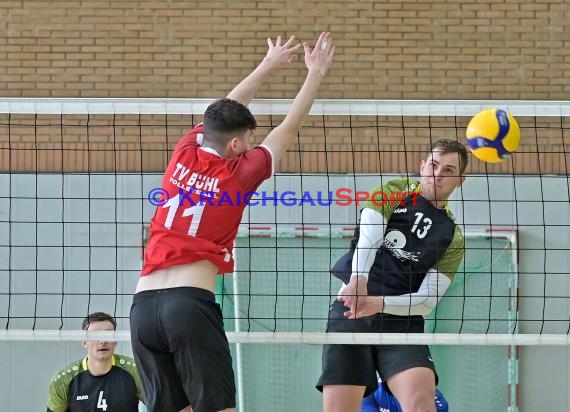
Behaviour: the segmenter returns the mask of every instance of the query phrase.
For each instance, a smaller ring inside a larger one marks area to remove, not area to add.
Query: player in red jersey
[[[235,409],[235,383],[229,346],[224,330],[221,311],[214,298],[216,275],[233,271],[232,249],[244,208],[243,193],[254,190],[273,173],[273,168],[297,134],[316,97],[319,86],[331,63],[335,48],[330,33],[321,33],[313,50],[304,42],[305,60],[308,73],[283,122],[269,133],[260,146],[250,149],[249,141],[257,124],[247,107],[259,87],[273,71],[291,62],[301,45],[292,37],[282,45],[280,36],[275,43],[268,39],[269,50],[261,63],[223,99],[213,102],[205,112],[203,124],[197,126],[178,143],[163,178],[162,187],[165,193],[165,203],[157,208],[151,222],[149,243],[146,248],[143,268],[131,309],[131,340],[142,381],[147,405],[150,411],[186,411],[203,412],[230,411]]]

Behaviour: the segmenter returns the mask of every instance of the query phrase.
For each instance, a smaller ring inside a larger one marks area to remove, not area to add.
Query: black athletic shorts
[[[366,386],[365,397],[378,389],[376,371],[380,376],[385,386],[389,390],[386,383],[390,377],[398,373],[414,367],[426,367],[434,371],[436,382],[438,378],[428,345],[383,345],[335,344],[333,345],[324,345],[322,359],[322,373],[316,387],[321,392],[324,385],[347,385]],[[383,314],[354,320],[345,318],[344,313],[347,309],[341,302],[335,301],[330,307],[327,332],[364,333],[396,332],[423,333],[423,322],[405,317]]]
[[[203,289],[187,287],[145,291],[138,293],[134,296],[130,317],[131,337],[133,351],[142,382],[146,405],[150,412],[177,412],[190,404],[194,412],[215,412],[236,406],[235,397],[236,390],[229,345],[223,327],[222,312],[212,293]]]

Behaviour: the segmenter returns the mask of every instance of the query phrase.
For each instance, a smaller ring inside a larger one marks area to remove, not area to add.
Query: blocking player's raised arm
[[[259,88],[269,77],[274,71],[289,64],[295,57],[301,46],[296,40],[295,36],[291,36],[283,45],[281,36],[277,36],[275,43],[269,38],[267,39],[268,47],[267,54],[257,67],[252,72],[230,91],[227,98],[237,101],[247,106],[251,101]]]
[[[305,54],[305,61],[308,71],[306,78],[300,90],[294,100],[283,122],[272,131],[263,141],[263,145],[269,148],[273,155],[274,164],[276,164],[298,132],[315,99],[322,80],[330,67],[335,50],[332,36],[327,32],[323,32],[319,37],[313,49],[306,43],[303,43]]]

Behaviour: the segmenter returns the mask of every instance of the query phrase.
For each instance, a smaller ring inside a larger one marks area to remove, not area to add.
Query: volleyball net
[[[472,391],[448,388],[467,397],[483,389],[498,394],[486,410],[516,410],[517,345],[569,345],[570,263],[570,193],[568,144],[570,103],[531,101],[332,101],[317,100],[301,133],[277,168],[275,176],[260,187],[242,221],[235,249],[236,273],[218,278],[217,298],[222,307],[236,365],[240,403],[255,411],[267,404],[259,389],[274,399],[279,394],[272,389],[286,376],[299,378],[295,384],[311,388],[320,369],[320,343],[432,344],[435,358],[449,376],[488,366],[485,378],[471,377]],[[139,273],[148,224],[155,208],[153,197],[176,141],[200,120],[210,100],[66,99],[0,99],[0,304],[0,340],[77,340],[100,337],[128,341],[129,308]],[[521,146],[511,158],[493,166],[471,157],[466,182],[448,202],[466,236],[465,257],[455,280],[437,308],[427,316],[425,334],[326,334],[327,311],[341,284],[328,272],[338,257],[346,252],[362,205],[357,196],[390,179],[416,176],[429,143],[444,136],[464,142],[465,128],[471,116],[489,106],[511,111],[521,126]],[[250,106],[259,123],[255,136],[259,141],[284,118],[290,100],[258,100]],[[116,315],[120,329],[112,334],[80,331],[79,325],[86,314],[100,310]],[[299,402],[298,410],[306,410],[318,395],[302,391],[296,400],[284,393],[283,404]],[[257,387],[256,395],[244,391],[243,387]]]

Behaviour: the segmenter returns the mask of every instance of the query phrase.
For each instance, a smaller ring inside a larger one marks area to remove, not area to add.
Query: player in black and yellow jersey
[[[134,359],[129,357],[114,354],[117,342],[95,341],[83,341],[82,345],[87,349],[87,356],[68,365],[55,374],[50,382],[47,412],[137,412],[139,404],[143,399],[140,381]],[[91,331],[111,331],[116,329],[116,321],[111,315],[100,312],[88,315],[83,322],[83,329]]]
[[[462,233],[448,207],[448,200],[454,190],[462,185],[468,160],[466,148],[460,143],[450,139],[441,139],[430,146],[426,158],[420,161],[420,179],[403,179],[390,181],[374,189],[363,209],[349,252],[336,262],[331,272],[345,283],[330,308],[327,332],[363,333],[424,333],[424,318],[437,304],[453,280],[464,255],[464,241]],[[388,392],[395,395],[404,411],[434,411],[434,395],[438,378],[433,360],[427,345],[325,345],[323,352],[323,371],[317,386],[323,393],[324,412],[359,411],[362,398],[377,389],[377,372]]]

